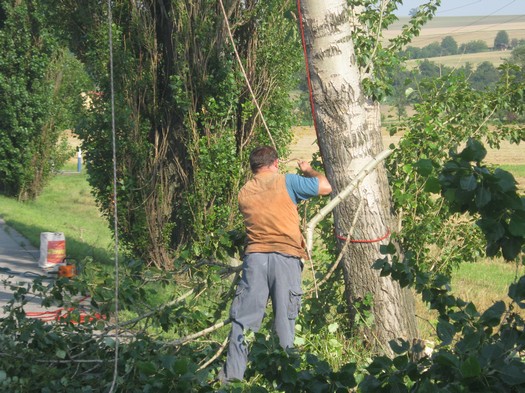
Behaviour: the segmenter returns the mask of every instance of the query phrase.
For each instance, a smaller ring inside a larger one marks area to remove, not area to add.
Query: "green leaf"
[[[501,247],[503,256],[505,260],[510,261],[514,260],[520,253],[525,239],[512,236],[504,238],[501,242]]]
[[[303,346],[305,343],[306,342],[304,338],[299,336],[295,336],[294,341],[294,345],[297,346]]]
[[[457,156],[461,157],[464,161],[474,161],[478,162],[482,161],[485,157],[488,151],[484,147],[482,143],[474,139],[470,138],[467,142],[466,148]]]
[[[407,354],[403,354],[405,355],[402,355],[395,357],[393,361],[394,367],[398,370],[403,370],[407,365],[409,361],[408,355]]]
[[[464,378],[474,378],[480,376],[481,372],[481,367],[479,362],[477,358],[473,356],[470,356],[465,360],[461,366],[461,372]]]
[[[518,304],[521,309],[525,308],[525,302],[524,304],[525,296],[525,276],[521,276],[517,283],[514,283],[509,286],[508,296],[512,299]]]
[[[459,359],[453,354],[449,352],[445,351],[440,351],[434,356],[435,362],[448,368],[458,368],[459,363]]]
[[[288,384],[294,384],[296,383],[298,378],[298,374],[296,370],[292,367],[286,367],[281,374],[282,381]]]
[[[333,323],[328,326],[328,331],[331,333],[333,333],[337,331],[339,327],[339,324],[336,322]]]
[[[380,250],[381,254],[388,255],[386,254],[392,255],[396,253],[396,248],[394,244],[390,242],[388,245],[380,245]]]
[[[407,341],[399,339],[400,340],[393,340],[389,341],[389,345],[395,354],[402,354],[408,351],[410,347],[410,345]]]
[[[447,345],[451,344],[451,343],[456,332],[456,331],[453,325],[446,321],[440,320],[437,325],[437,334],[441,341],[442,341],[443,345]]]
[[[499,370],[503,377],[504,382],[511,386],[521,385],[525,384],[525,371],[521,363],[520,366],[514,365],[506,365]]]
[[[525,212],[521,211],[517,212],[515,212],[512,216],[508,229],[511,234],[518,237],[525,237]]]
[[[387,371],[392,365],[392,360],[389,358],[385,356],[378,356],[373,359],[373,360],[371,364],[367,367],[367,370],[373,375],[378,375],[379,373]]]
[[[476,189],[477,188],[477,184],[476,179],[474,175],[468,175],[470,176],[465,176],[461,177],[460,182],[460,186],[462,190],[468,191],[472,191]]]
[[[416,169],[417,173],[425,177],[429,176],[432,173],[433,169],[433,164],[431,160],[427,159],[421,159],[414,164],[414,168]]]
[[[488,257],[492,257],[497,255],[500,249],[500,242],[499,240],[497,241],[488,243],[486,249],[486,254]]]
[[[407,173],[407,174],[412,173],[412,168],[413,168],[411,164],[404,164],[403,167],[402,166],[404,172]]]
[[[503,226],[499,222],[494,219],[488,218],[483,218],[475,222],[480,228],[483,232],[488,242],[492,243],[497,241],[501,239],[505,234],[505,230]]]
[[[66,352],[64,350],[58,349],[55,351],[55,355],[60,359],[65,359],[66,357]]]
[[[487,326],[494,327],[500,324],[502,316],[505,311],[505,303],[502,301],[498,301],[490,307],[481,315],[480,319],[480,323],[481,323]]]
[[[344,365],[336,375],[337,380],[342,384],[342,387],[348,388],[352,388],[356,386],[357,385],[356,380],[354,375],[356,370],[356,368],[355,364],[350,363],[345,365]]]
[[[467,353],[476,349],[479,347],[483,334],[479,332],[464,332],[464,336],[461,339],[456,345],[457,350],[461,353]]]
[[[178,360],[174,362],[173,367],[174,372],[178,374],[178,375],[182,375],[188,372],[189,371],[188,367],[188,363],[187,359],[178,359]]]
[[[490,202],[492,197],[489,189],[484,187],[478,187],[476,191],[475,198],[476,207],[479,209],[485,206]]]
[[[516,182],[512,174],[500,168],[497,168],[494,172],[494,176],[496,177],[498,185],[503,192],[513,191],[516,190]]]
[[[429,177],[426,182],[425,184],[424,191],[437,194],[441,192],[441,185],[439,181],[436,177]]]
[[[143,373],[147,375],[154,375],[156,372],[157,368],[154,362],[150,361],[146,362],[142,361],[138,361],[137,364],[137,368]]]

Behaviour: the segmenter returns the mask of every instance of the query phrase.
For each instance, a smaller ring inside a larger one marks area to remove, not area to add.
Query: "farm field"
[[[440,42],[445,36],[452,36],[459,45],[476,40],[482,40],[486,42],[489,47],[493,47],[494,39],[498,31],[505,30],[508,34],[510,39],[525,39],[525,8],[524,15],[474,17],[436,17],[424,26],[419,36],[413,39],[410,45],[416,47],[423,47],[433,42]],[[403,25],[407,23],[409,17],[404,17],[392,25],[389,30],[385,32],[385,38],[388,39],[395,37],[400,33]]]
[[[474,53],[435,57],[426,59],[437,64],[452,68],[461,67],[467,63],[470,63],[475,68],[481,63],[487,61],[491,63],[496,67],[504,63],[505,60],[509,59],[511,55],[511,51],[492,51],[488,52]],[[414,59],[406,61],[407,68],[410,69],[416,68],[423,59]]]
[[[481,40],[485,42],[489,48],[493,48],[494,40],[498,32],[503,30],[507,32],[510,40],[515,39],[520,40],[525,39],[525,15],[514,15],[508,16],[466,17],[436,17],[424,26],[419,36],[414,38],[409,46],[421,48],[435,42],[440,43],[444,37],[452,36],[459,46],[468,42]],[[449,67],[460,67],[469,62],[474,67],[487,60],[497,67],[512,55],[510,50],[508,51],[494,51],[427,58],[432,62]],[[385,40],[390,39],[400,34],[402,27],[409,21],[406,17],[393,24],[389,30],[385,32]],[[409,69],[415,68],[422,59],[406,61]]]

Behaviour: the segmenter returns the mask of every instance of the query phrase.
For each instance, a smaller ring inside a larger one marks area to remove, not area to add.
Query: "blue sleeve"
[[[316,177],[306,177],[294,174],[286,174],[286,187],[289,195],[293,202],[296,204],[301,201],[318,195],[319,181]]]

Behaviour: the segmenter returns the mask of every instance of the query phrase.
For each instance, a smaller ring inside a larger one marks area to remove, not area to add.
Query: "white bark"
[[[302,0],[301,8],[305,33],[317,124],[317,137],[327,176],[333,186],[335,195],[344,189],[367,163],[383,149],[380,126],[379,108],[377,104],[366,100],[362,92],[360,72],[356,62],[351,34],[350,13],[346,0]],[[369,335],[379,338],[376,344],[389,354],[388,341],[397,338],[411,340],[416,336],[415,315],[413,300],[409,292],[401,289],[390,277],[384,278],[370,266],[378,259],[383,257],[379,251],[380,244],[389,243],[387,239],[382,242],[355,243],[344,252],[343,263],[349,311],[353,315],[352,302],[365,297],[369,293],[373,293],[375,325]],[[366,177],[351,195],[334,210],[335,231],[340,234],[346,234],[350,228],[359,201],[363,200],[363,214],[354,229],[354,238],[371,240],[381,238],[391,229],[393,224],[389,188],[383,164],[377,170]]]

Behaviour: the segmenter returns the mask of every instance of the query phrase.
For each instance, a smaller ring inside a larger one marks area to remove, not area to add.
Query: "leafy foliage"
[[[442,275],[420,269],[411,261],[412,253],[408,253],[402,262],[396,256],[390,264],[386,258],[375,265],[384,274],[392,274],[404,285],[413,285],[430,307],[440,312],[436,330],[439,341],[431,356],[418,362],[409,361],[409,343],[394,347],[398,356],[392,360],[384,358],[382,371],[366,378],[362,386],[365,391],[377,391],[392,386],[392,377],[397,381],[399,389],[404,384],[411,389],[404,391],[450,391],[463,388],[468,391],[518,391],[525,385],[525,374],[521,366],[525,323],[520,315],[512,310],[516,306],[523,308],[522,302],[524,278],[522,277],[509,287],[509,296],[514,302],[508,308],[502,301],[498,302],[481,314],[476,309],[475,305],[454,297],[447,290],[449,279]],[[476,223],[482,229],[487,245],[487,252],[494,254],[501,248],[504,257],[510,260],[517,260],[523,253],[524,233],[517,229],[523,225],[523,203],[516,193],[514,180],[510,174],[497,168],[493,172],[479,165],[486,153],[481,143],[470,139],[464,150],[459,154],[452,152],[450,161],[443,165],[440,176],[441,192],[453,211],[468,212],[482,216]],[[395,249],[391,247],[383,249],[386,254],[395,254]],[[493,231],[485,225],[491,220],[497,230]],[[490,204],[496,210],[493,215],[489,208]],[[509,229],[508,222],[513,222],[513,230]],[[471,167],[471,161],[478,163]],[[507,240],[512,235],[512,241]]]
[[[239,225],[236,209],[236,193],[247,174],[246,153],[253,145],[275,141],[281,155],[286,155],[285,146],[290,139],[291,107],[288,93],[296,82],[296,71],[300,65],[300,51],[292,19],[287,16],[290,3],[251,1],[230,3],[226,11],[229,16],[236,47],[272,135],[267,135],[235,58],[224,19],[216,1],[207,0],[187,3],[177,1],[166,2],[166,8],[155,0],[139,3],[115,1],[112,33],[115,74],[114,82],[115,92],[118,188],[117,193],[120,238],[129,251],[156,267],[172,268],[176,252],[190,252],[197,257],[213,255],[220,243],[229,241],[226,234]],[[76,21],[61,27],[73,37],[86,33],[87,39],[75,50],[87,64],[96,86],[90,107],[78,132],[84,141],[86,164],[98,203],[108,217],[113,216],[112,171],[110,83],[107,67],[109,61],[107,28],[102,7],[94,0],[55,9],[63,19]],[[92,13],[86,16],[80,8],[88,8]]]
[[[39,195],[54,170],[58,170],[70,155],[70,151],[65,140],[61,138],[64,129],[72,127],[74,121],[72,113],[79,107],[81,85],[85,77],[81,66],[67,51],[60,48],[58,41],[49,27],[43,7],[36,6],[33,1],[4,1],[0,7],[0,43],[3,53],[0,60],[0,191],[10,196],[15,196],[22,200],[34,199]]]
[[[113,311],[114,279],[92,261],[84,261],[82,274],[73,280],[63,278],[56,281],[51,285],[39,279],[21,286],[8,283],[3,284],[14,285],[14,297],[6,309],[5,316],[0,319],[0,342],[2,346],[2,356],[0,360],[0,391],[49,391],[53,390],[77,392],[96,391],[108,391],[113,382],[113,364],[118,364],[116,384],[118,391],[137,392],[151,391],[196,392],[212,392],[212,370],[200,367],[198,363],[215,350],[207,344],[190,343],[184,347],[170,343],[170,337],[179,337],[189,333],[187,329],[207,326],[220,316],[206,311],[207,307],[216,309],[216,303],[200,304],[197,297],[187,298],[172,289],[170,297],[163,306],[151,313],[151,300],[161,288],[167,289],[171,284],[171,277],[161,272],[144,271],[144,264],[130,261],[122,267],[119,300],[122,313],[142,312],[140,317],[120,325],[118,354],[116,350],[115,324],[109,317]],[[39,313],[25,313],[23,308],[32,296],[37,296],[52,311]],[[204,281],[200,284],[224,290],[225,283]]]
[[[515,94],[519,96],[524,87],[518,83],[508,84],[503,77],[492,92],[484,93],[472,89],[462,75],[447,75],[440,79],[421,83],[422,102],[416,105],[417,113],[404,124],[392,128],[391,132],[403,132],[403,137],[389,164],[395,205],[402,219],[402,233],[401,244],[404,249],[419,250],[413,257],[422,262],[434,261],[426,268],[446,273],[460,262],[475,260],[481,253],[480,230],[469,221],[458,217],[443,200],[434,198],[429,192],[439,190],[437,171],[445,162],[447,150],[452,150],[466,142],[469,138],[485,138],[492,146],[497,146],[500,140],[504,138],[517,143],[524,138],[522,126],[506,124],[500,124],[496,132],[488,126],[488,121],[494,114],[508,110],[515,105],[522,105],[513,98]],[[510,79],[511,75],[504,66],[502,70]]]

